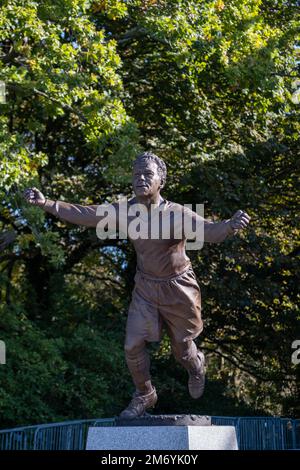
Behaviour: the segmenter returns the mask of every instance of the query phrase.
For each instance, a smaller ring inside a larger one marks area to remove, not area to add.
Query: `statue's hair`
[[[137,156],[135,162],[134,160],[133,166],[142,161],[149,161],[149,160],[153,161],[157,164],[158,170],[161,180],[161,184],[164,185],[166,181],[167,173],[167,168],[165,162],[160,158],[158,156],[151,152],[143,152]]]

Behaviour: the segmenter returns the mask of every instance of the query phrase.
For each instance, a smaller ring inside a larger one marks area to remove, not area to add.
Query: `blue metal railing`
[[[300,449],[300,419],[294,419],[275,417],[212,417],[212,424],[219,425],[234,425],[236,429],[238,443],[241,450],[279,450]]]
[[[17,428],[5,430],[0,430],[0,450],[83,450],[85,447],[88,429],[91,426],[114,426],[114,418],[108,419],[94,419],[88,420],[68,421],[59,423],[45,424],[34,426]]]
[[[10,429],[0,430],[0,450],[84,450],[86,446],[87,433],[90,426],[115,426],[115,418],[109,418],[107,419],[95,419],[71,421]],[[300,419],[279,418],[267,417],[224,417],[212,416],[212,425],[230,425],[235,426],[240,450],[270,450],[293,449],[300,449]]]

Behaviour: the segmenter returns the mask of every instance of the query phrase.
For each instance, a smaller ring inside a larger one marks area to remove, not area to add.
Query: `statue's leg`
[[[176,341],[174,337],[172,337],[170,333],[171,341],[171,346],[172,352],[177,362],[181,364],[188,371],[199,368],[199,360],[197,355],[198,351],[196,345],[193,340],[186,341],[184,342]]]
[[[142,340],[131,334],[130,328],[127,328],[127,331],[125,345],[125,351],[126,361],[134,383],[136,388],[136,390],[128,406],[121,412],[120,417],[126,419],[132,419],[143,415],[146,410],[155,406],[157,399],[156,389],[151,385],[150,366],[150,361],[148,352],[146,348],[145,340]]]
[[[155,290],[155,286],[150,285],[150,281],[144,280],[136,275],[136,285],[133,292],[132,299],[129,309],[126,328],[125,351],[126,361],[134,383],[136,390],[131,401],[125,410],[119,415],[123,418],[130,419],[143,415],[147,409],[153,407],[157,401],[157,396],[156,391],[151,382],[150,367],[150,360],[146,345],[146,342],[159,341],[161,334],[161,330],[162,324],[157,307],[151,295],[156,295]]]
[[[188,372],[189,376],[188,387],[190,395],[195,399],[199,398],[203,395],[205,384],[205,358],[203,352],[197,349],[197,347],[193,340],[189,340],[184,342],[174,340],[170,334],[171,338],[171,346],[173,354],[175,358]]]
[[[150,361],[149,354],[146,347],[145,341],[142,340],[130,335],[130,331],[127,330],[127,334],[125,344],[125,354],[127,365],[136,388],[136,391],[141,394],[146,394],[150,392],[153,388],[151,383],[150,368]]]
[[[155,342],[159,341],[161,337],[162,323],[155,300],[157,296],[156,292],[157,288],[155,284],[146,279],[142,279],[140,275],[136,275],[135,279],[136,283],[132,296],[132,300],[129,307],[126,329],[125,350],[126,361],[135,385],[138,392],[145,393],[149,393],[152,389],[150,373],[150,361],[148,352],[146,346],[146,342]]]
[[[189,372],[189,389],[190,395],[194,398],[198,398],[203,394],[205,381],[204,354],[198,350],[196,345],[193,340],[203,331],[203,324],[201,316],[201,298],[200,289],[196,280],[193,270],[189,270],[166,283],[161,283],[159,297],[160,304],[159,311],[166,325],[171,341],[172,351],[176,360]]]

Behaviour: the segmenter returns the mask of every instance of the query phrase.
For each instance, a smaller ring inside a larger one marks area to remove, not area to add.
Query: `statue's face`
[[[151,196],[155,195],[159,192],[161,185],[161,180],[160,176],[158,172],[158,165],[153,161],[150,160],[139,162],[133,166],[133,188],[136,196]]]

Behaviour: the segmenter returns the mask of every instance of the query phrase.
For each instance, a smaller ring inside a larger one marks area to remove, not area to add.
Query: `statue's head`
[[[133,187],[134,191],[137,196],[150,196],[155,194],[161,190],[165,185],[167,173],[167,169],[164,161],[152,152],[145,152],[137,156],[137,157],[133,164]]]

